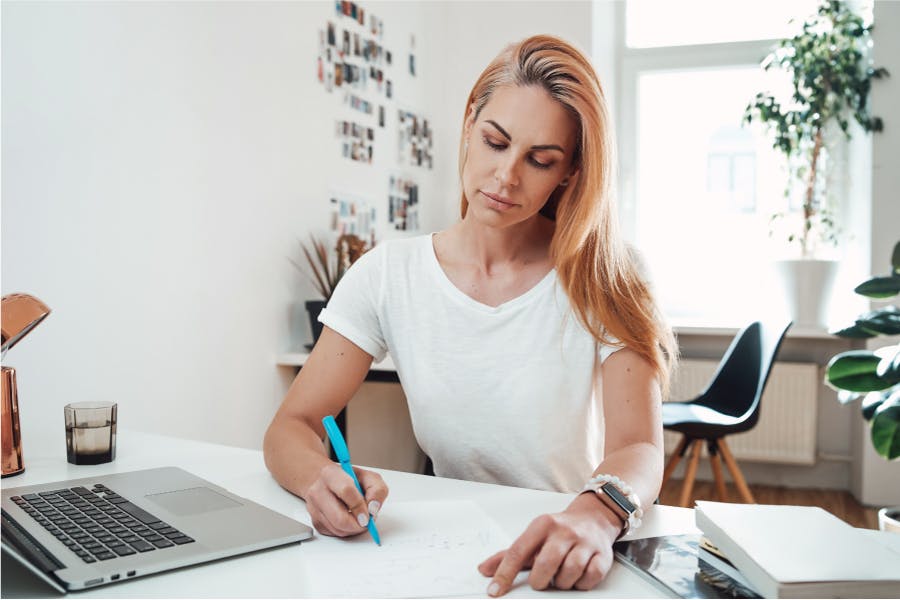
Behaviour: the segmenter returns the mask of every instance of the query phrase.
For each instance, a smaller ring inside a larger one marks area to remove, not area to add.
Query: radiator
[[[819,385],[818,365],[811,363],[776,363],[773,367],[767,386],[763,395],[760,418],[756,426],[748,432],[727,436],[727,442],[735,457],[749,461],[795,464],[814,464],[816,454],[817,400]],[[695,397],[709,384],[719,361],[686,359],[680,361],[673,378],[671,400],[685,400]],[[665,445],[667,455],[673,451],[681,437],[679,433],[665,431]]]

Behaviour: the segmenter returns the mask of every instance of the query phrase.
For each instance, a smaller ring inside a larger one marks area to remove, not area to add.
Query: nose
[[[509,156],[502,158],[498,164],[495,173],[495,178],[502,187],[509,187],[518,185],[519,179],[517,172],[518,159],[509,152]]]

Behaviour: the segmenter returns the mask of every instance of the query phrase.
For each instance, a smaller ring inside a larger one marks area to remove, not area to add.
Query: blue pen
[[[340,463],[341,468],[351,477],[358,490],[365,499],[365,494],[352,468],[350,461],[350,454],[343,436],[333,416],[329,415],[324,418],[322,422],[333,449]],[[380,537],[373,518],[370,515],[367,526],[368,530],[376,544],[380,546]]]

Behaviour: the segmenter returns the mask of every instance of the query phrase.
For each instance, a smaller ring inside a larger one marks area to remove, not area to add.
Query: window
[[[707,323],[725,321],[736,325],[765,311],[781,309],[778,295],[759,293],[767,287],[775,288],[766,241],[771,215],[784,207],[785,175],[781,157],[758,130],[742,127],[743,111],[756,93],[766,89],[787,95],[791,82],[781,71],[764,72],[759,65],[777,39],[790,33],[788,22],[793,15],[800,22],[815,9],[816,2],[726,2],[707,0],[668,2],[629,0],[619,15],[626,32],[621,54],[621,76],[619,99],[620,190],[624,231],[644,254],[665,313],[674,320]]]

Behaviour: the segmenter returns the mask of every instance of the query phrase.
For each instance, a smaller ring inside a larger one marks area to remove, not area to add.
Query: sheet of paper
[[[477,565],[490,555],[509,546],[511,540],[489,516],[472,501],[392,502],[388,501],[376,521],[383,545],[378,547],[367,533],[350,539],[321,544],[312,551],[312,544],[319,544],[318,540],[311,542],[303,560],[312,597],[335,597],[402,598],[406,597],[473,596],[484,597],[490,580],[477,572]]]

